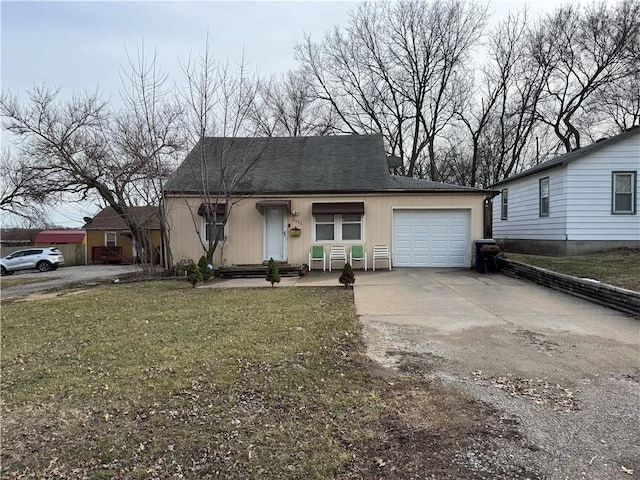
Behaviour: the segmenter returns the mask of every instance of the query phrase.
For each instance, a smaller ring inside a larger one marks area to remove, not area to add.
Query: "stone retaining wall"
[[[500,257],[497,260],[501,273],[517,278],[529,280],[541,285],[561,291],[620,311],[640,317],[640,292],[631,291],[592,280],[577,278]]]

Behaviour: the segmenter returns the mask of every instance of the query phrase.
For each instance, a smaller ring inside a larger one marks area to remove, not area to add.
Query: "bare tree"
[[[336,119],[335,114],[329,105],[318,100],[314,95],[310,84],[299,71],[290,71],[280,77],[272,76],[268,79],[259,82],[257,90],[257,98],[250,113],[251,121],[255,123],[257,134],[261,136],[286,136],[290,137],[327,135],[333,133],[336,129]]]
[[[136,57],[132,57],[127,53],[128,66],[122,70],[122,94],[123,108],[114,114],[114,120],[110,130],[113,141],[110,145],[114,156],[118,156],[133,165],[139,165],[141,174],[137,180],[128,184],[128,200],[130,204],[151,206],[158,209],[157,221],[159,223],[164,250],[162,255],[165,266],[172,266],[173,262],[170,244],[170,230],[163,200],[163,183],[177,166],[177,154],[183,151],[183,139],[178,130],[183,109],[171,95],[167,83],[167,75],[161,71],[157,62],[157,51],[148,57],[143,42],[137,49]],[[126,223],[134,228],[142,230],[137,237],[144,240],[143,249],[152,253],[155,249],[150,237],[150,221],[132,218]],[[139,209],[127,209],[125,215],[132,216]]]
[[[613,85],[629,76],[629,64],[637,60],[632,51],[640,39],[640,2],[636,0],[622,0],[610,6],[603,2],[591,4],[583,8],[576,5],[567,5],[546,16],[537,23],[530,37],[530,55],[539,67],[545,70],[544,80],[545,88],[537,109],[538,118],[545,124],[550,126],[566,151],[581,147],[581,138],[586,128],[582,121],[588,101],[608,86]]]
[[[432,2],[414,1],[386,3],[379,2],[359,4],[344,31],[337,29],[327,34],[321,43],[313,43],[310,38],[297,47],[297,57],[307,78],[312,79],[314,94],[333,108],[340,121],[340,129],[346,133],[383,133],[388,154],[401,157],[405,163],[404,174],[411,176],[427,176],[433,180],[440,179],[436,158],[437,142],[453,121],[454,112],[461,96],[459,81],[463,77],[471,49],[480,39],[487,17],[486,8],[478,3],[459,0],[439,0]]]
[[[224,230],[234,206],[240,199],[235,195],[241,182],[259,159],[260,152],[238,150],[236,139],[242,136],[255,137],[258,126],[250,120],[257,92],[257,81],[249,73],[243,58],[235,70],[230,65],[217,62],[213,57],[207,40],[203,54],[196,59],[191,58],[182,68],[186,79],[186,86],[182,96],[186,106],[184,129],[189,136],[189,142],[195,146],[189,155],[196,157],[197,161],[187,163],[192,166],[190,175],[198,179],[198,194],[202,203],[198,210],[189,207],[194,226],[208,262],[212,264],[214,254],[220,244]],[[219,148],[213,148],[209,137],[222,137],[222,142],[215,143]]]
[[[15,217],[21,221],[29,223],[42,221],[44,216],[44,204],[54,198],[55,194],[47,184],[46,178],[43,178],[39,171],[32,166],[26,157],[17,157],[6,147],[2,152],[0,162],[0,209],[4,214]]]
[[[44,179],[51,190],[63,194],[66,199],[78,198],[82,199],[97,198],[114,209],[130,229],[134,240],[140,246],[149,245],[148,228],[140,223],[148,220],[135,218],[130,207],[137,204],[140,185],[149,181],[149,177],[158,173],[154,170],[150,171],[148,158],[142,155],[124,155],[114,140],[114,130],[112,113],[96,92],[67,100],[59,99],[59,92],[43,87],[36,87],[29,92],[29,98],[23,105],[17,95],[3,94],[0,103],[0,108],[6,129],[19,138],[20,155],[32,159],[31,170]]]

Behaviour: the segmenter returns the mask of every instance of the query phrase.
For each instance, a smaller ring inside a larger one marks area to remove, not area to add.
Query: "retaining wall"
[[[501,273],[517,278],[529,280],[541,285],[566,293],[633,315],[640,317],[640,292],[633,291],[613,286],[596,281],[574,277],[499,257],[497,261]]]

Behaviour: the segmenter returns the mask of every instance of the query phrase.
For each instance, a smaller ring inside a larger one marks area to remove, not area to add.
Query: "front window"
[[[225,238],[225,220],[222,215],[218,215],[215,221],[212,218],[208,223],[206,218],[202,218],[205,224],[204,229],[206,242],[213,241],[213,242],[217,241],[222,242]]]
[[[544,217],[549,216],[549,179],[550,178],[546,177],[539,180],[539,216]]]
[[[613,172],[612,203],[612,212],[615,214],[636,214],[636,172]]]
[[[342,214],[342,240],[353,240],[357,241],[362,239],[362,214]]]
[[[503,220],[507,220],[508,218],[508,189],[503,189],[501,193],[501,219]]]
[[[345,213],[343,214],[314,214],[315,230],[315,241],[361,241],[363,237],[362,232],[363,216],[360,214]]]

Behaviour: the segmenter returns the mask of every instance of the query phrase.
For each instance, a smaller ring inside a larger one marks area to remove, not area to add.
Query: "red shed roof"
[[[45,243],[54,244],[62,244],[83,243],[85,236],[85,230],[78,230],[70,229],[68,230],[46,230],[39,233],[36,239],[36,243],[41,244]]]

